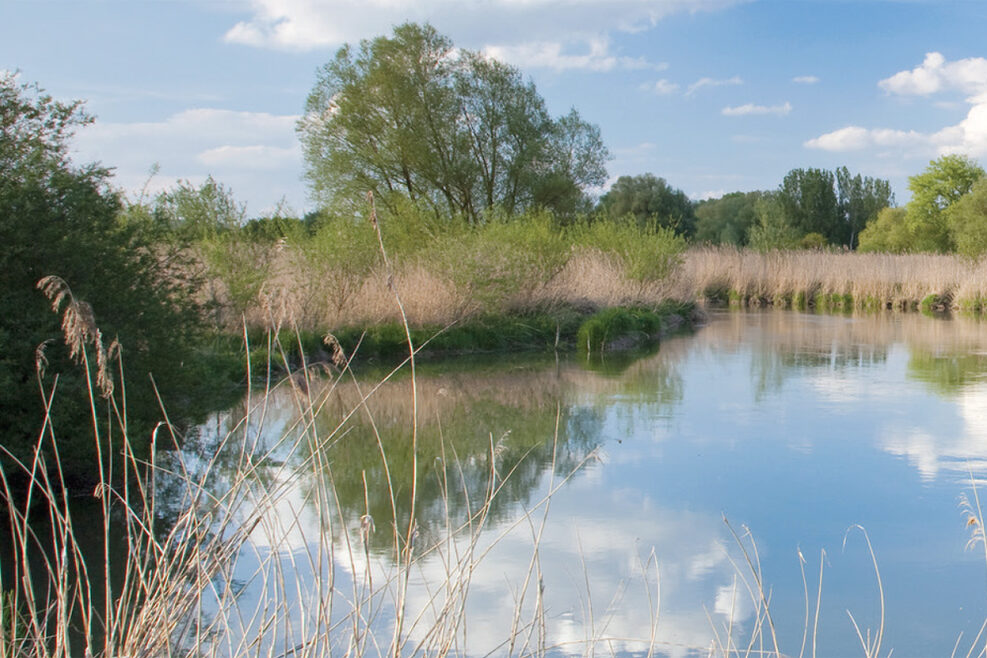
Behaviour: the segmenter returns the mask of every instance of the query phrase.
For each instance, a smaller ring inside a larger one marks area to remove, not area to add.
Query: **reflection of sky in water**
[[[974,363],[952,368],[948,386],[929,379],[944,359],[987,349],[979,323],[939,322],[913,315],[850,318],[789,313],[738,313],[719,316],[694,335],[666,340],[660,352],[613,374],[597,374],[572,363],[549,369],[560,403],[568,411],[562,432],[591,438],[601,454],[554,495],[538,551],[549,644],[580,654],[593,634],[616,639],[598,649],[619,653],[642,648],[630,639],[647,639],[656,595],[653,574],[648,588],[648,554],[654,549],[660,572],[659,650],[670,655],[706,654],[714,626],[721,634],[732,609],[738,640],[750,632],[755,612],[734,567],[742,558],[721,519],[724,514],[736,528],[749,527],[756,539],[782,651],[798,656],[803,630],[804,604],[798,552],[803,552],[813,600],[821,549],[826,551],[818,645],[819,656],[862,655],[847,609],[864,629],[878,625],[877,586],[862,534],[846,532],[853,523],[865,526],[875,547],[886,594],[887,618],[884,647],[898,656],[948,655],[962,630],[962,654],[984,619],[987,582],[977,551],[963,552],[968,536],[957,501],[969,483],[968,467],[982,475],[987,469],[987,385]],[[533,535],[538,532],[542,509],[510,530],[523,505],[482,534],[478,549],[490,549],[473,575],[469,596],[467,646],[472,654],[500,653],[532,555]],[[291,490],[272,508],[277,521],[254,537],[256,550],[309,548],[320,523],[300,490]],[[438,555],[422,562],[409,593],[410,609],[424,608],[446,569]],[[547,492],[552,474],[544,470],[525,496],[531,507]],[[361,581],[367,563],[342,561],[341,582]],[[371,554],[370,572],[394,574],[387,558]],[[283,425],[291,404],[269,410],[271,424]],[[522,622],[530,622],[537,585],[529,586]]]

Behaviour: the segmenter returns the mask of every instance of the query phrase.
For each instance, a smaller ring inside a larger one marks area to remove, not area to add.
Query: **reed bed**
[[[449,256],[425,250],[411,257],[395,259],[386,275],[381,264],[356,272],[314,263],[295,248],[283,246],[255,256],[266,263],[264,279],[249,304],[237,311],[231,303],[226,282],[215,276],[207,287],[215,304],[223,310],[221,324],[231,329],[245,318],[250,327],[294,326],[304,330],[325,331],[328,327],[367,326],[402,320],[391,299],[395,289],[403,297],[407,317],[412,326],[444,326],[484,314],[509,314],[531,310],[573,307],[591,310],[619,306],[656,307],[666,301],[716,301],[745,306],[777,306],[787,308],[959,310],[976,313],[987,311],[987,260],[974,261],[956,255],[864,253],[810,250],[760,252],[729,247],[694,247],[681,254],[669,276],[642,280],[629,276],[627,263],[609,250],[569,247],[558,265],[546,270],[534,268],[498,271],[511,263],[472,264],[488,281],[485,288],[460,271]]]
[[[680,298],[721,299],[744,305],[775,305],[785,307],[828,306],[840,308],[873,308],[914,309],[922,305],[982,312],[987,298],[987,260],[973,261],[956,255],[864,253],[804,250],[762,252],[724,247],[691,248],[685,255],[674,284],[674,295]]]
[[[569,306],[591,309],[615,306],[656,306],[672,298],[671,280],[641,282],[628,277],[622,264],[613,256],[597,250],[575,250],[561,268],[549,277],[515,283],[483,296],[468,282],[458,280],[424,258],[395,262],[390,279],[379,266],[359,276],[307,266],[291,248],[276,254],[271,272],[254,300],[242,312],[250,327],[293,326],[303,330],[324,330],[328,327],[367,326],[400,321],[401,317],[393,303],[392,285],[402,297],[408,319],[412,326],[443,326],[483,314],[520,312]],[[229,300],[227,288],[221,280],[213,279],[210,288],[213,302],[224,310],[221,324],[231,329],[238,320]],[[348,277],[352,279],[346,286],[354,292],[343,300],[339,296],[340,287],[332,282]]]

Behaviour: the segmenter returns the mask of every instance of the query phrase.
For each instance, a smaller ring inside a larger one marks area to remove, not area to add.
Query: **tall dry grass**
[[[400,293],[411,326],[446,325],[477,315],[571,306],[594,308],[624,305],[656,306],[674,296],[673,280],[641,282],[628,277],[622,263],[611,255],[591,249],[574,251],[561,269],[546,280],[525,282],[516,289],[492,298],[479,299],[469,285],[450,276],[444,267],[437,267],[426,258],[396,260],[390,278],[381,265],[347,283],[355,291],[341,302],[337,296],[339,288],[332,282],[347,278],[347,272],[310,267],[292,247],[285,247],[273,257],[273,266],[256,299],[245,309],[244,316],[250,327],[293,326],[303,330],[324,330],[328,327],[363,326],[400,321],[389,284]],[[222,280],[212,280],[213,301],[225,309],[223,324],[231,330],[240,319],[233,310]]]
[[[735,300],[752,304],[791,305],[801,300],[810,305],[817,297],[842,296],[846,306],[882,308],[908,308],[917,306],[931,295],[937,298],[936,303],[953,308],[980,311],[987,299],[987,260],[973,261],[954,255],[865,253],[799,250],[762,252],[725,247],[692,248],[685,254],[681,268],[676,273],[672,294],[678,298],[693,299],[732,295]]]

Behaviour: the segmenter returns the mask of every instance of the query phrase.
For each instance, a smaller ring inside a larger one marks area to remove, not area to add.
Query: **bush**
[[[306,273],[304,279],[310,283],[310,289],[305,292],[305,308],[321,309],[327,306],[337,315],[357,293],[365,280],[379,260],[377,238],[369,222],[332,214],[327,214],[315,234],[309,239],[302,242],[300,248]]]
[[[685,249],[685,240],[671,229],[663,228],[641,229],[628,221],[600,219],[575,225],[571,230],[572,240],[577,247],[594,249],[616,258],[622,265],[626,276],[630,279],[642,282],[656,282],[668,276],[681,261],[681,255]]]
[[[662,315],[650,310],[639,308],[614,307],[600,311],[586,320],[579,329],[577,336],[577,346],[591,353],[604,351],[621,339],[627,339],[630,347],[655,340],[662,329]]]
[[[466,292],[468,299],[486,311],[518,310],[503,308],[508,299],[515,298],[515,306],[524,308],[529,303],[531,294],[546,284],[563,269],[570,255],[569,244],[548,212],[538,211],[511,218],[498,214],[491,215],[486,222],[463,233],[454,232],[444,235],[435,246],[434,255],[441,260],[441,267],[454,283]]]
[[[75,167],[68,160],[68,140],[75,128],[88,122],[78,103],[62,104],[8,75],[0,77],[0,205],[0,379],[0,441],[15,458],[30,459],[40,438],[50,463],[54,447],[42,429],[45,411],[39,385],[50,394],[57,374],[57,391],[48,421],[59,437],[58,449],[69,486],[87,488],[95,480],[99,466],[92,430],[94,417],[108,444],[100,447],[105,457],[119,449],[120,434],[105,432],[110,424],[127,430],[139,456],[147,453],[151,427],[162,417],[149,374],[177,419],[197,409],[208,381],[200,381],[183,362],[188,349],[202,334],[201,316],[187,285],[166,273],[138,224],[119,223],[122,201],[108,186],[109,171],[95,166]],[[39,281],[51,274],[61,278],[47,280],[46,291],[55,297],[58,315],[51,311],[51,301],[35,288]],[[107,376],[119,381],[120,374],[127,380],[125,411],[121,386],[113,391]],[[111,362],[117,338],[122,346],[121,359]],[[99,384],[103,397],[90,398],[89,389]],[[85,358],[92,367],[87,373],[76,365]]]
[[[972,258],[978,258],[987,252],[987,177],[974,184],[969,193],[962,197],[950,207],[947,214],[951,236],[959,254]]]
[[[889,207],[881,210],[875,218],[869,222],[859,236],[858,252],[883,252],[900,253],[915,250],[915,240],[906,219],[906,211],[904,207],[894,208]]]

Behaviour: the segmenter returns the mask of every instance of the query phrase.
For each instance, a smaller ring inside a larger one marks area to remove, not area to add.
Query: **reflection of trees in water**
[[[945,353],[914,349],[908,364],[908,376],[929,385],[932,390],[943,395],[954,395],[973,384],[984,382],[987,377],[987,353],[959,353],[951,352]]]
[[[713,322],[698,333],[695,342],[697,349],[714,344],[723,355],[736,354],[739,349],[752,350],[751,373],[758,399],[781,388],[789,376],[802,372],[822,369],[837,372],[850,368],[862,368],[885,363],[893,345],[904,345],[909,351],[908,376],[928,384],[940,394],[955,394],[969,385],[987,380],[987,324],[976,318],[932,318],[915,313],[881,312],[843,316],[803,314],[785,310],[769,310],[762,312],[720,313]]]
[[[539,501],[547,471],[554,463],[556,479],[575,471],[600,445],[603,414],[614,397],[664,408],[682,399],[682,381],[673,365],[685,350],[679,349],[669,358],[660,352],[602,373],[587,369],[580,360],[504,359],[464,370],[430,364],[418,373],[417,496],[416,519],[422,539],[444,537],[447,521],[461,522],[485,504],[491,486],[500,488],[488,512],[488,523],[500,521]],[[356,527],[364,513],[374,518],[380,552],[392,552],[390,527],[396,517],[399,529],[408,527],[413,462],[412,433],[414,413],[411,380],[404,372],[383,383],[363,405],[361,401],[379,382],[370,378],[315,382],[307,391],[281,386],[265,398],[259,395],[216,419],[186,443],[185,461],[196,477],[207,477],[207,490],[227,491],[232,477],[242,471],[245,459],[256,466],[252,474],[263,487],[279,480],[292,479],[306,505],[322,505],[322,513],[342,512],[344,526]],[[315,502],[327,481],[336,500]],[[170,485],[179,494],[180,485],[162,480],[159,489],[167,498]],[[311,399],[321,410],[313,419],[306,407]],[[172,503],[172,513],[178,513],[181,504]],[[242,421],[249,408],[250,421]]]

